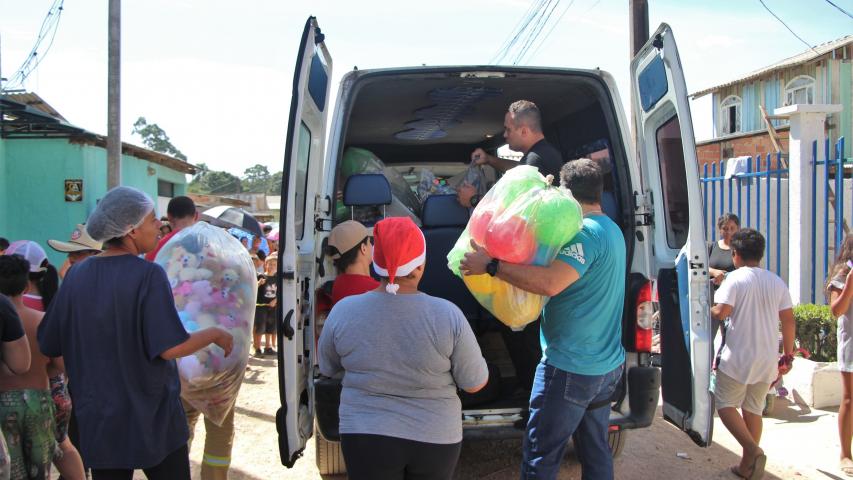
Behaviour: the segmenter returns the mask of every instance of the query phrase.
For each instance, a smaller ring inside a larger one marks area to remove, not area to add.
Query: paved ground
[[[295,468],[289,470],[281,466],[278,456],[274,417],[278,404],[276,371],[273,359],[253,359],[238,401],[234,455],[230,478],[237,480],[264,480],[282,478],[298,480],[321,478],[316,469],[313,448],[307,449]],[[709,448],[699,448],[683,433],[662,420],[657,420],[651,428],[632,432],[622,455],[616,462],[616,478],[645,480],[663,478],[682,479],[735,479],[727,468],[737,462],[739,453],[736,443],[719,421],[715,422],[714,444]],[[846,478],[837,468],[838,443],[836,430],[837,410],[815,410],[785,401],[778,401],[773,416],[765,419],[762,445],[769,457],[767,479],[835,479]],[[501,441],[497,442],[479,442],[464,446],[456,475],[457,479],[509,480],[517,478],[520,455],[520,441]],[[195,480],[197,477],[204,431],[201,421],[196,433],[196,444],[191,453]],[[561,471],[559,479],[580,479],[580,468],[569,458]],[[327,477],[327,480],[342,480],[346,477]]]

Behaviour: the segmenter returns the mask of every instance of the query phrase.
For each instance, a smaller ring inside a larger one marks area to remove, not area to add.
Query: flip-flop
[[[766,464],[767,458],[765,454],[760,454],[754,459],[753,464],[751,470],[751,474],[747,478],[750,480],[759,480],[763,478],[765,468]]]
[[[853,460],[846,458],[840,462],[840,469],[845,475],[849,477],[853,477]]]

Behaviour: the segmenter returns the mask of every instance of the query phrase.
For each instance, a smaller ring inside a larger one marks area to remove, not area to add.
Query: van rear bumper
[[[659,367],[633,366],[628,371],[627,380],[629,393],[627,415],[616,411],[611,411],[610,424],[623,430],[649,427],[652,424],[657,407],[660,393],[661,373]],[[467,440],[493,440],[519,438],[524,432],[523,410],[518,408],[513,409],[479,410],[475,408],[463,410],[463,437]],[[338,410],[340,402],[341,384],[340,379],[319,378],[315,380],[316,418],[318,426],[324,438],[335,441],[339,441],[338,418]]]

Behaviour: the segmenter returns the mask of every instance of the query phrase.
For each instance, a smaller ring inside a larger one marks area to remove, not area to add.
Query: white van
[[[343,76],[328,136],[327,123],[332,60],[314,16],[306,24],[296,63],[282,182],[279,272],[278,356],[280,403],[276,421],[282,464],[292,467],[314,435],[321,474],[341,472],[344,468],[338,449],[337,412],[341,381],[319,377],[315,354],[320,325],[329,309],[323,291],[334,278],[334,268],[323,252],[331,226],[344,218],[334,212],[374,206],[385,212],[395,206],[384,175],[351,175],[343,184],[342,159],[350,146],[367,150],[408,181],[425,169],[445,178],[464,171],[475,147],[494,152],[503,145],[503,118],[508,105],[518,99],[533,100],[542,110],[545,137],[569,160],[587,152],[584,145],[602,149],[612,168],[605,186],[607,212],[623,230],[627,246],[626,291],[622,340],[628,356],[621,391],[612,403],[610,433],[614,456],[623,448],[626,431],[651,425],[662,392],[663,417],[687,433],[694,442],[704,447],[711,443],[713,402],[709,389],[712,349],[710,338],[710,293],[697,162],[688,99],[674,37],[668,25],[661,25],[630,65],[637,126],[636,143],[632,139],[613,76],[600,70],[491,66],[420,67],[354,71]],[[429,198],[417,216],[427,239],[426,292],[456,302],[471,322],[487,360],[497,363],[500,383],[512,384],[512,368],[500,364],[501,341],[494,342],[493,318],[469,298],[463,284],[447,270],[445,255],[466,224],[448,200],[443,204]],[[488,402],[463,409],[464,439],[521,437],[527,400],[506,389]]]

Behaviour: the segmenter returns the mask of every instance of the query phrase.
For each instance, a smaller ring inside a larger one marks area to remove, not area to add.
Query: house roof
[[[848,35],[838,39],[818,45],[810,49],[771,65],[752,72],[743,77],[728,82],[723,84],[701,90],[690,95],[691,98],[695,99],[725,87],[755,79],[773,72],[804,64],[814,60],[834,50],[853,43],[853,35]]]
[[[107,137],[90,132],[70,124],[54,109],[35,93],[0,94],[0,138],[68,138],[70,143],[93,145],[106,148]],[[171,156],[131,144],[122,141],[122,153],[159,164],[182,173],[194,174],[198,171],[194,165]]]

